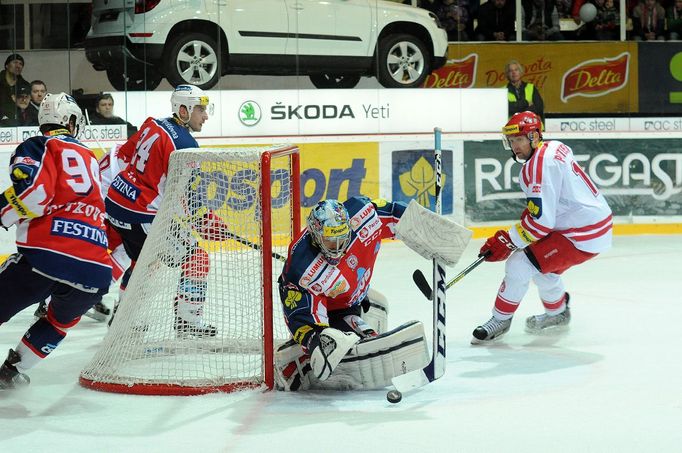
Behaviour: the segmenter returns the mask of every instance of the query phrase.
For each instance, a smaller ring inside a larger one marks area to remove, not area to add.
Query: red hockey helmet
[[[538,133],[537,138],[542,140],[542,123],[540,118],[534,113],[530,111],[524,111],[513,115],[502,129],[503,135],[503,142],[506,149],[510,150],[511,146],[508,140],[508,137],[515,136],[527,136],[532,143],[536,137],[535,134]]]

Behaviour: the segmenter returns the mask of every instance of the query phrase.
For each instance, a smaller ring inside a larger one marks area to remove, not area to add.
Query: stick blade
[[[422,271],[418,269],[413,272],[413,280],[416,285],[422,293],[427,299],[432,300],[433,295],[432,294],[432,290]]]
[[[409,372],[405,374],[393,377],[391,381],[395,388],[402,393],[408,392],[424,386],[430,382],[423,369],[420,369]]]

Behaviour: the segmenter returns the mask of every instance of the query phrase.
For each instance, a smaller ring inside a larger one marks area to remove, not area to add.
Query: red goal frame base
[[[189,396],[213,393],[229,393],[237,391],[252,389],[265,388],[262,383],[244,382],[238,382],[216,386],[207,386],[203,387],[189,386],[183,386],[175,384],[150,384],[140,383],[131,385],[99,382],[80,377],[79,384],[84,387],[93,390],[113,393],[146,395],[169,396]]]

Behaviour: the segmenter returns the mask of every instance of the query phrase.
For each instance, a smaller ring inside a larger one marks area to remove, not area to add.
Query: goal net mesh
[[[101,390],[130,393],[169,394],[189,394],[232,390],[263,385],[272,386],[272,354],[274,346],[289,338],[278,297],[276,280],[281,272],[288,245],[299,226],[298,149],[291,147],[242,147],[182,150],[172,153],[163,199],[126,290],[122,297],[112,324],[97,353],[81,373],[81,385]],[[194,315],[186,325],[178,321],[178,314],[189,309]],[[190,303],[178,304],[179,294]]]

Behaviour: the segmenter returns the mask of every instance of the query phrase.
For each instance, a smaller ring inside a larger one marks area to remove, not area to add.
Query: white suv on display
[[[431,71],[442,66],[446,62],[447,36],[434,14],[422,9],[393,2],[375,0],[93,0],[92,27],[85,42],[86,56],[96,70],[106,70],[108,79],[116,90],[154,90],[164,76],[172,86],[189,82],[205,89],[215,86],[223,74],[308,75],[317,88],[350,88],[355,86],[362,76],[376,76],[384,87],[419,87]]]

